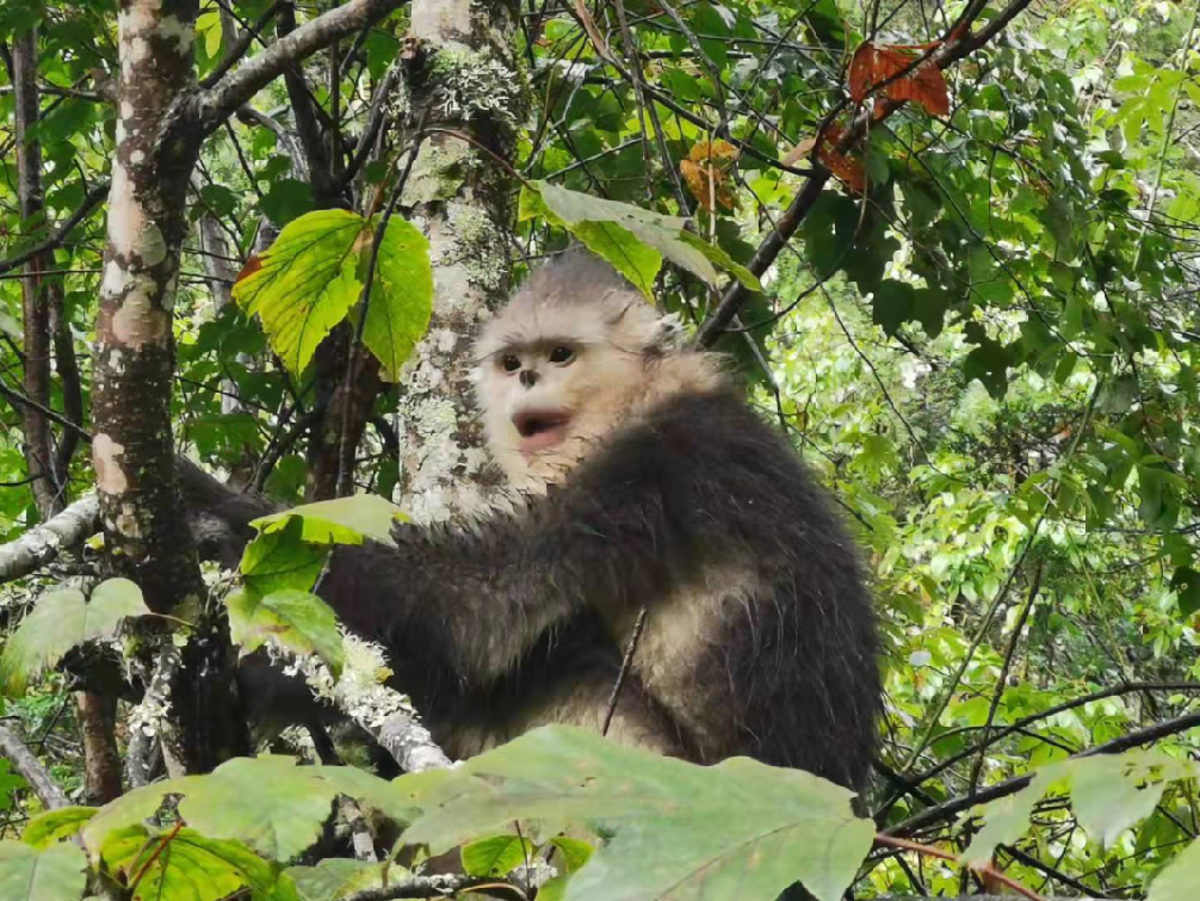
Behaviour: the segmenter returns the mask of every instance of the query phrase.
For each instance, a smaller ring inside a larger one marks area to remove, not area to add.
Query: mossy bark
[[[411,134],[422,124],[428,131],[401,200],[407,216],[422,229],[430,241],[435,287],[434,310],[428,335],[418,346],[406,370],[398,409],[401,441],[401,468],[398,492],[406,509],[419,521],[443,520],[471,513],[494,491],[500,480],[485,462],[482,433],[471,403],[471,345],[478,327],[507,293],[515,180],[505,166],[513,160],[519,126],[526,120],[523,75],[516,51],[519,5],[513,0],[484,0],[470,4],[459,0],[415,0],[411,11],[414,42],[406,57],[405,78],[408,90],[407,123]]]

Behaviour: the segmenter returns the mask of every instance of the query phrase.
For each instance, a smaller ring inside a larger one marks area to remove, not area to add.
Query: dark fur
[[[690,654],[653,660],[640,651],[621,699],[620,717],[664,751],[706,764],[737,754],[813,772],[847,786],[862,787],[873,747],[880,691],[874,618],[850,540],[791,447],[730,391],[673,397],[635,424],[623,427],[546,498],[516,516],[496,516],[476,534],[404,527],[397,530],[400,549],[340,548],[322,593],[349,628],[388,646],[399,687],[409,693],[450,755],[465,756],[524,729],[540,720],[581,721],[581,705],[590,707],[589,725],[601,717],[620,662],[624,637],[611,632],[614,615],[629,617],[644,603],[650,609],[646,636],[672,615],[667,602],[723,565],[747,576],[753,592],[704,598],[706,632]],[[656,695],[654,666],[692,689],[686,698]]]

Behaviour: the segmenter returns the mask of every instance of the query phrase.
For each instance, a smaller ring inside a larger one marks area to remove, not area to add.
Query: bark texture
[[[22,281],[25,364],[24,385],[25,395],[36,404],[24,405],[24,447],[28,473],[41,476],[30,484],[42,522],[48,522],[66,509],[68,470],[80,438],[77,430],[65,429],[57,446],[46,409],[52,409],[51,355],[59,372],[65,419],[78,425],[82,420],[82,393],[72,337],[65,317],[63,288],[60,278],[41,274],[54,268],[51,250],[34,255],[26,265],[26,276]],[[41,174],[42,164],[41,148],[32,131],[40,116],[40,100],[37,86],[38,34],[32,29],[15,37],[9,67],[15,95],[19,204],[26,229],[43,232],[48,225]],[[85,793],[91,802],[102,803],[120,794],[120,775],[113,726],[114,699],[87,689],[75,693],[76,710],[83,738],[85,757]]]
[[[186,231],[186,189],[201,141],[198,130],[166,129],[173,105],[190,88],[197,0],[124,0],[118,18],[121,67],[117,90],[116,156],[113,162],[107,241],[94,355],[93,459],[106,543],[118,568],[140,584],[151,610],[164,614],[186,602],[199,603],[206,591],[181,509],[170,418],[174,352],[172,318],[181,248]],[[172,695],[172,711],[161,737],[189,772],[204,771],[250,747],[233,690],[231,652],[218,627],[201,625],[184,649],[185,666]]]
[[[508,288],[509,252],[514,181],[496,159],[511,162],[526,103],[522,72],[516,53],[518,3],[513,0],[485,0],[471,4],[449,0],[413,0],[412,15],[413,50],[406,59],[405,76],[409,92],[408,126],[412,132],[422,123],[431,131],[415,164],[402,199],[408,218],[422,229],[430,241],[435,293],[431,327],[408,364],[398,409],[401,469],[398,490],[406,510],[418,521],[427,522],[471,515],[499,486],[499,476],[486,464],[480,424],[471,409],[470,346],[479,324],[503,301]],[[492,153],[444,130],[465,133]]]
[[[46,212],[41,177],[42,162],[40,144],[32,138],[31,130],[39,118],[39,99],[37,85],[37,40],[35,30],[14,36],[9,65],[14,94],[19,209],[25,231],[34,232],[44,229]],[[24,346],[24,389],[26,396],[44,407],[49,407],[51,383],[51,303],[56,300],[61,304],[61,286],[55,283],[54,297],[51,296],[51,283],[39,273],[52,268],[52,254],[35,255],[26,265],[22,283]],[[33,405],[24,408],[23,438],[26,463],[30,476],[37,476],[30,486],[42,519],[47,519],[64,507],[63,475],[57,468],[50,419]]]

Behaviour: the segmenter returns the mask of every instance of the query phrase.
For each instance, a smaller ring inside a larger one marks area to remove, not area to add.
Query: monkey
[[[524,501],[463,526],[397,525],[395,549],[372,543],[338,549],[319,591],[348,629],[388,649],[397,686],[410,695],[439,744],[453,758],[468,758],[544,723],[569,723],[600,731],[609,715],[613,688],[643,608],[645,618],[606,732],[611,739],[705,765],[741,754],[771,765],[800,768],[857,791],[864,786],[874,745],[881,693],[876,622],[858,553],[833,507],[787,438],[749,406],[719,355],[685,346],[679,321],[663,316],[614,267],[578,247],[537,268],[482,330],[476,345],[475,389],[490,455]],[[216,496],[211,486],[187,478],[197,508],[223,505],[244,540],[250,516],[264,512],[257,500]]]

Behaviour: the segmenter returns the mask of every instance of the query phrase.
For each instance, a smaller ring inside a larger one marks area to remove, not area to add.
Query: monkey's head
[[[686,351],[681,347],[682,330],[675,317],[663,317],[637,290],[604,261],[582,249],[573,249],[534,271],[505,307],[483,330],[477,345],[476,385],[490,451],[515,486],[528,489],[559,480],[603,439],[630,417],[677,392],[714,389],[721,379],[714,355]]]

